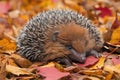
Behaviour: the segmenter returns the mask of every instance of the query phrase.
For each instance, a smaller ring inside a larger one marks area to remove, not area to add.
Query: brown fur
[[[83,53],[87,51],[89,51],[94,48],[95,44],[95,40],[91,37],[87,30],[87,29],[84,28],[79,26],[79,25],[73,23],[69,23],[71,24],[61,25],[59,28],[59,30],[60,32],[57,39],[58,39],[58,41],[66,45],[66,44],[70,45],[68,44],[72,45],[73,48],[79,53]]]
[[[47,61],[52,60],[56,58],[62,57],[67,55],[71,53],[70,52],[69,50],[65,48],[66,47],[61,44],[57,42],[48,42],[45,46],[45,52],[47,56],[44,58],[44,61]]]
[[[78,54],[78,55],[75,56],[80,56],[79,54],[83,54],[87,52],[88,52],[94,48],[96,44],[94,38],[92,38],[90,34],[89,34],[87,29],[79,26],[80,25],[78,25],[74,23],[68,23],[70,24],[62,25],[61,25],[47,31],[48,33],[48,38],[49,38],[46,43],[45,48],[45,53],[48,54],[44,59],[44,60],[49,61],[47,60],[52,60],[56,58],[65,56],[71,54],[72,54],[69,49],[68,49],[64,46],[68,45],[71,45],[73,48]],[[59,32],[57,36],[56,37],[56,41],[52,41],[51,39],[54,34],[54,32],[55,32],[57,31]]]

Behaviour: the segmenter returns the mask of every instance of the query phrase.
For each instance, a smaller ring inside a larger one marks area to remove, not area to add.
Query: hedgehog
[[[30,20],[23,28],[20,32],[19,36],[17,38],[17,42],[16,40],[17,46],[17,53],[33,62],[35,61],[46,62],[53,60],[54,61],[59,61],[69,65],[71,65],[71,61],[75,61],[77,62],[84,63],[86,59],[87,56],[92,55],[96,57],[100,57],[100,50],[103,45],[103,40],[101,35],[98,29],[95,25],[92,24],[92,22],[81,14],[77,13],[76,11],[60,9],[51,9],[53,10],[49,10],[41,12]]]

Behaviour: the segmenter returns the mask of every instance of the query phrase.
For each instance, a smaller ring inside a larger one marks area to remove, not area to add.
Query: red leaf
[[[116,14],[116,18],[112,25],[111,29],[115,29],[119,27],[120,25],[120,21],[118,19],[117,12]]]
[[[115,65],[120,64],[120,58],[119,57],[117,58],[118,57],[113,57],[112,60]]]
[[[3,14],[8,12],[9,11],[11,7],[9,2],[2,1],[1,3],[0,1],[0,13],[4,13]]]
[[[101,11],[100,12],[98,15],[101,17],[110,16],[112,16],[112,14],[111,10],[107,7],[99,7],[94,9],[97,11]]]
[[[38,72],[39,70],[38,74],[42,75],[46,77],[44,80],[57,80],[61,78],[62,77],[69,75],[69,73],[67,72],[61,72],[57,69],[54,67],[44,67],[42,68],[38,68]]]
[[[90,57],[87,57],[86,62],[83,64],[78,64],[78,66],[82,66],[85,67],[94,65],[98,60],[98,59],[92,56],[88,56]]]

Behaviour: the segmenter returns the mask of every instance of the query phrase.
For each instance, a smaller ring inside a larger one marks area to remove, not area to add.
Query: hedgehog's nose
[[[78,53],[78,57],[79,61],[77,62],[84,63],[86,59],[86,53]]]

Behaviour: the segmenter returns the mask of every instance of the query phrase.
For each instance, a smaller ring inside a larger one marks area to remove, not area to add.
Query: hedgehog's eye
[[[68,49],[73,49],[72,45],[66,45],[65,47]]]

